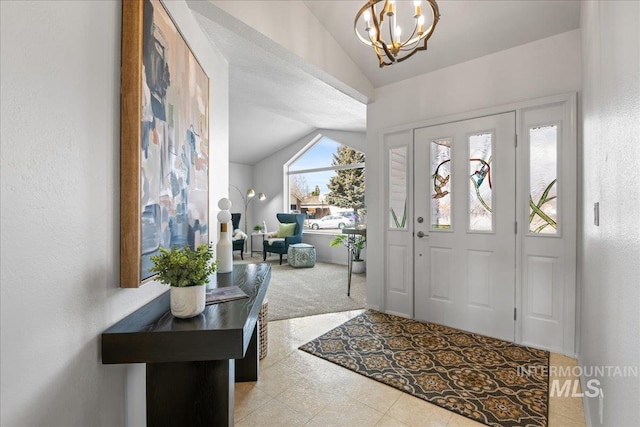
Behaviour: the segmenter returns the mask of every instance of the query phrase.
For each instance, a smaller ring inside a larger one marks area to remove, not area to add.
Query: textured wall
[[[81,2],[1,1],[0,5],[1,79],[1,251],[1,426],[123,426],[138,401],[125,399],[127,372],[125,366],[100,364],[100,332],[167,289],[155,282],[138,289],[119,289],[119,159],[120,1]],[[212,80],[212,110],[218,115],[211,122],[211,136],[217,156],[211,163],[212,192],[219,197],[228,184],[228,79],[227,66],[189,19],[193,19],[184,2],[170,2],[174,16]]]
[[[550,95],[580,90],[580,34],[579,29],[520,46],[376,89],[375,101],[367,106],[367,182],[368,228],[382,231],[384,218],[379,214],[385,211],[383,200],[384,188],[384,162],[380,132],[385,129],[441,117]],[[369,233],[368,240],[367,288],[367,303],[374,307],[382,304],[384,233]]]
[[[582,6],[583,78],[583,222],[580,360],[581,366],[640,366],[640,193],[637,177],[640,166],[640,1],[584,1]],[[601,383],[604,394],[604,426],[637,426],[640,418],[640,379],[636,377],[596,377]],[[587,403],[592,425],[601,425],[597,398],[587,398]],[[600,227],[593,224],[593,205],[596,201],[600,203]]]

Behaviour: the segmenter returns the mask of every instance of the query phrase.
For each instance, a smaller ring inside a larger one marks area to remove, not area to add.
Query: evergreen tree
[[[365,196],[365,168],[349,169],[337,170],[335,176],[331,177],[328,186],[329,192],[326,196],[326,202],[334,206],[342,208],[350,208],[356,213],[365,206],[364,200]],[[332,166],[336,166],[356,164],[365,162],[365,154],[347,146],[341,145],[333,156]]]
[[[311,194],[311,195],[316,197],[320,196],[320,191],[321,193],[320,187],[317,185],[316,185],[314,190]]]

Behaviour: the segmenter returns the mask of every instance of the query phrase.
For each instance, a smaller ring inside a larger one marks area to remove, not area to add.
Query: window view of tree
[[[335,233],[345,227],[354,227],[357,223],[362,222],[365,203],[365,170],[364,166],[365,158],[364,153],[325,137],[323,137],[289,165],[287,172],[289,176],[289,205],[291,210],[306,214],[305,228],[320,232]]]
[[[350,169],[342,169],[336,170],[336,175],[331,178],[328,185],[329,192],[326,197],[326,201],[330,204],[342,208],[352,209],[356,216],[360,209],[364,208],[365,186],[365,172],[364,168],[354,168]],[[346,146],[340,146],[334,157],[332,164],[334,166],[354,165],[355,164],[364,163],[365,159],[364,153],[358,151]]]

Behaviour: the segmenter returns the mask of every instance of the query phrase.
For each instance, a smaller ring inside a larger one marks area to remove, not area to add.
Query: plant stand
[[[358,236],[366,236],[366,229],[345,228],[341,231],[347,235],[347,244],[346,244],[348,252],[348,288],[347,295],[350,296],[351,279],[353,268],[353,259],[355,251],[355,244]]]

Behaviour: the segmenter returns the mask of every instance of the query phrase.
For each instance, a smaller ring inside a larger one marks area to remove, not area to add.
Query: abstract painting
[[[137,287],[153,275],[147,271],[151,265],[150,257],[158,253],[160,247],[187,246],[195,247],[209,241],[208,200],[209,130],[208,124],[209,104],[209,79],[164,7],[158,0],[125,0],[123,4],[121,143],[121,287]]]

